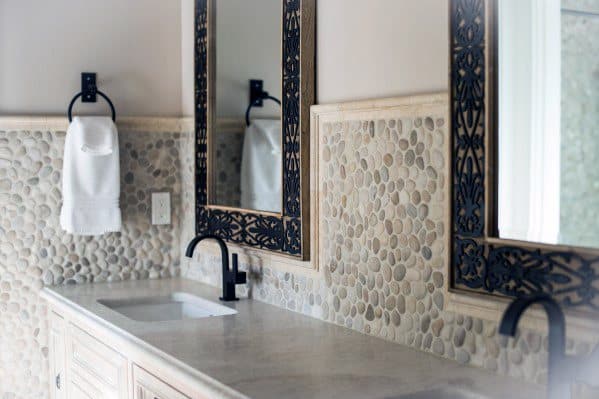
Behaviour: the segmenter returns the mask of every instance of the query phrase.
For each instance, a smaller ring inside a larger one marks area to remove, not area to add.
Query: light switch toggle
[[[152,194],[152,225],[167,225],[171,224],[171,200],[169,192],[156,192]]]

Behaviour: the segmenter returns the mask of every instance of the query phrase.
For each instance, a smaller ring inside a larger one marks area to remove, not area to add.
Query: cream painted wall
[[[317,95],[319,104],[446,90],[448,85],[448,0],[319,0],[317,10],[317,75],[318,82]]]
[[[317,0],[317,102],[322,104],[446,90],[448,86],[448,2],[444,0]],[[193,73],[184,82],[184,97],[188,98],[185,115],[193,115]],[[187,13],[183,20],[193,26],[193,13]],[[183,55],[193,51],[193,39],[189,39],[189,48]]]
[[[181,0],[181,57],[182,79],[181,83],[182,89],[182,115],[187,116],[194,116],[195,100],[194,90],[195,86],[194,77],[195,73],[194,54],[194,39],[195,35],[194,24],[194,8],[195,0]]]
[[[78,89],[78,73],[86,68],[100,72],[101,85],[113,98],[121,115],[193,115],[193,0],[170,1],[160,0],[105,0],[101,2],[70,0],[54,0],[50,3],[31,0],[0,0],[0,114],[34,114],[62,113],[72,93]],[[448,83],[448,5],[446,0],[317,0],[317,103],[329,103],[446,90]],[[85,19],[77,19],[77,15],[91,15]]]
[[[448,2],[444,0],[317,0],[317,103],[322,104],[447,90],[449,72],[448,67]]]
[[[71,98],[80,88],[80,72],[87,71],[98,72],[101,90],[109,94],[121,116],[129,115],[178,116],[182,114],[181,1],[161,0],[104,0],[100,1],[62,0],[43,1],[37,0],[0,0],[0,114],[63,114]],[[106,105],[96,105],[84,108],[105,112]]]

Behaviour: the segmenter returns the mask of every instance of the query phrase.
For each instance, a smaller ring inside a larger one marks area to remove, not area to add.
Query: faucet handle
[[[233,277],[236,285],[237,284],[245,284],[247,281],[247,276],[246,272],[239,272],[238,267],[238,254],[232,254],[233,272]]]

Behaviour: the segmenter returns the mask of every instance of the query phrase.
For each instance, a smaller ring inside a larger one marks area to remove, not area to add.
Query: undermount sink
[[[144,322],[149,322],[172,321],[190,319],[197,319],[237,314],[237,310],[204,299],[188,293],[177,292],[166,296],[120,299],[101,299],[97,302],[111,309],[132,320]]]
[[[401,396],[395,399],[464,399],[491,399],[487,396],[483,395],[467,390],[458,388],[450,387],[442,388],[421,391]]]

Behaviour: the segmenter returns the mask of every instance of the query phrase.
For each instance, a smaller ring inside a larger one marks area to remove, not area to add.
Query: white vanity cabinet
[[[96,329],[92,327],[79,325],[55,312],[51,312],[50,317],[49,352],[50,359],[50,399],[213,399],[208,396],[186,391],[177,382],[169,379],[164,380],[146,370],[152,369],[152,364],[140,364],[145,360],[133,359],[122,346],[114,345],[103,333],[101,339],[94,336]]]

